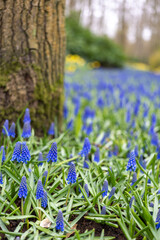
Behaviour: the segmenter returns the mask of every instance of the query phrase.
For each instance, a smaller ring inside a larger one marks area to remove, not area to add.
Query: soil
[[[95,222],[91,220],[89,220],[84,217],[82,218],[81,218],[77,224],[76,229],[80,231],[80,233],[84,233],[86,230],[91,231],[89,230],[95,229],[95,236],[100,236],[103,229],[104,229],[104,236],[110,236],[115,237],[116,240],[127,240],[127,239],[124,235],[121,229],[120,228],[116,228],[108,226],[108,225]],[[144,238],[140,236],[136,239],[138,240],[142,240]],[[71,219],[72,221],[74,220],[76,216],[73,215]]]

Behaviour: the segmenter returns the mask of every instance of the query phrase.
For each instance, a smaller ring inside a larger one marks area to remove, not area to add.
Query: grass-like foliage
[[[50,129],[46,129],[47,135],[41,138],[36,137],[32,125],[32,119],[27,108],[24,116],[11,126],[13,131],[9,131],[11,123],[5,121],[1,136],[0,161],[0,236],[4,239],[45,239],[84,239],[113,239],[114,233],[113,228],[120,228],[126,239],[160,240],[160,229],[160,190],[159,184],[160,166],[160,149],[159,142],[160,120],[160,88],[159,77],[151,73],[126,70],[108,71],[100,69],[86,72],[77,71],[73,74],[66,75],[65,84],[66,101],[64,105],[63,133],[58,133],[56,121],[52,123]],[[87,228],[80,232],[78,223],[82,220],[88,221],[112,228],[113,235],[109,236],[104,229],[98,237],[95,229],[87,231]]]

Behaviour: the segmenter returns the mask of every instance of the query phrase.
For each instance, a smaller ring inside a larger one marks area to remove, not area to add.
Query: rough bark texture
[[[65,0],[0,0],[0,124],[6,119],[15,121],[17,117],[25,107],[29,107],[31,112],[32,121],[32,125],[37,128],[42,128],[49,125],[57,117],[59,124],[62,116],[63,88],[64,58],[65,56],[65,24],[64,12]]]

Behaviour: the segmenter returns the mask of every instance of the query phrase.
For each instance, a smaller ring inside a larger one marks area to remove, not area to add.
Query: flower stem
[[[39,208],[39,219],[41,222],[41,210]],[[38,202],[38,206],[41,207],[41,199],[39,199]]]
[[[66,207],[67,205],[68,199],[70,194],[71,184],[69,186],[68,193],[66,199]]]
[[[24,210],[23,197],[21,199],[21,211],[23,217],[24,214]],[[21,220],[24,222],[24,219]]]

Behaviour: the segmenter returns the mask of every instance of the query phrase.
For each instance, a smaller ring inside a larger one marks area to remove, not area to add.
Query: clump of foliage
[[[125,61],[125,57],[123,51],[111,40],[108,37],[104,36],[98,36],[94,34],[88,29],[82,26],[79,22],[75,13],[73,13],[68,17],[66,19],[66,24],[67,46],[67,52],[70,54],[77,54],[85,58],[86,60],[91,61],[96,61],[100,62],[102,66],[109,67],[121,67],[123,66]]]

